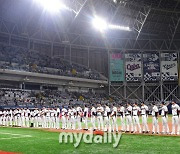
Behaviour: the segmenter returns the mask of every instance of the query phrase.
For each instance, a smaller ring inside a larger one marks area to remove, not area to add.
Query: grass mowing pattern
[[[3,133],[7,133],[27,135],[31,135],[33,137],[29,138],[20,138],[8,140],[2,140],[0,139],[0,150],[5,151],[16,152],[20,152],[26,154],[85,154],[83,153],[90,154],[96,153],[101,154],[109,153],[117,154],[121,153],[123,154],[128,153],[146,154],[144,153],[153,154],[159,153],[166,154],[176,154],[180,153],[180,137],[171,137],[153,136],[133,135],[123,134],[119,145],[117,148],[113,148],[111,144],[86,144],[82,142],[78,148],[74,148],[73,144],[59,144],[58,140],[59,136],[59,133],[48,132],[40,130],[31,129],[15,128],[0,128],[0,132]],[[4,137],[4,134],[0,134],[0,138],[5,138]],[[7,136],[10,137],[10,135]]]

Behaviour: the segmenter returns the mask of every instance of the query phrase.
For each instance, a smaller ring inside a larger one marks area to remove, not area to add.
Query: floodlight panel
[[[108,27],[107,23],[104,19],[99,17],[95,17],[93,20],[93,26],[97,29],[101,31],[106,30]]]
[[[62,9],[67,9],[67,8],[63,3],[62,4],[60,0],[36,0],[40,5],[44,7],[45,10],[53,13],[57,13],[58,12]]]
[[[123,26],[119,25],[110,25],[112,24],[108,25],[108,28],[111,29],[115,29],[127,31],[131,31],[130,28],[130,27]]]

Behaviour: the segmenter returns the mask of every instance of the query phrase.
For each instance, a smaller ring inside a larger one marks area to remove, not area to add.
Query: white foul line
[[[6,140],[11,139],[20,138],[24,138],[33,137],[31,135],[27,135],[17,134],[9,133],[3,132],[5,133],[1,132],[0,133],[0,134],[11,135],[14,137],[4,138],[0,138],[0,140],[4,140],[8,139]]]

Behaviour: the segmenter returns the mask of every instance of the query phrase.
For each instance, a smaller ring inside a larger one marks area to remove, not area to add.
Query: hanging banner
[[[177,58],[177,53],[162,53],[161,56],[162,61],[161,62],[162,80],[165,81],[177,81],[178,79],[178,73]]]
[[[137,53],[139,54],[131,53],[127,53],[129,54],[125,54],[126,64],[126,81],[141,81],[142,79],[142,71],[141,58],[141,54]]]
[[[143,54],[143,61],[144,67],[143,65],[144,75],[144,81],[159,81],[160,79],[160,67],[159,54],[157,53],[147,53]]]
[[[110,54],[110,81],[124,81],[124,63],[123,58],[121,53],[112,53],[114,54]]]

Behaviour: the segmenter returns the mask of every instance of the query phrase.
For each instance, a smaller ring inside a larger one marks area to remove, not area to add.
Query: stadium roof
[[[0,16],[2,20],[8,23],[8,28],[13,29],[12,23],[16,23],[18,25],[18,29],[16,33],[22,35],[35,36],[39,30],[46,32],[46,35],[42,34],[38,38],[45,38],[50,39],[56,35],[56,32],[71,34],[67,36],[73,37],[77,37],[78,35],[82,35],[86,36],[86,40],[85,38],[79,41],[88,41],[89,37],[106,37],[123,38],[136,40],[147,39],[159,39],[168,40],[168,48],[171,48],[172,44],[175,40],[179,40],[180,36],[180,0],[116,0],[117,2],[115,4],[114,0],[62,0],[72,11],[67,10],[63,10],[56,14],[51,14],[45,11],[32,0],[0,0]],[[102,16],[109,22],[118,25],[128,26],[133,30],[129,32],[118,30],[109,30],[102,34],[94,29],[91,22],[95,15]],[[60,40],[68,41],[65,35],[60,35],[59,37],[64,38]]]

